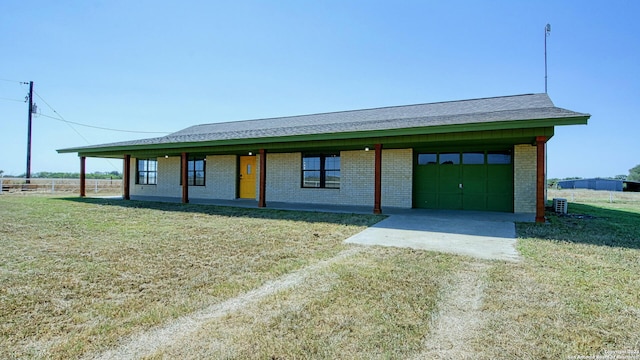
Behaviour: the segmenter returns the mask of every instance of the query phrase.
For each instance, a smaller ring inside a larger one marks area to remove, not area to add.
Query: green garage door
[[[513,169],[511,151],[501,151],[442,152],[417,153],[414,169],[414,207],[418,208],[439,209],[496,211],[513,212]]]

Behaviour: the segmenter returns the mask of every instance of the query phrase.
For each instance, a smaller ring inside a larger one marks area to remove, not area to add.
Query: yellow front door
[[[240,156],[240,170],[239,193],[239,197],[243,198],[256,199],[256,156]]]

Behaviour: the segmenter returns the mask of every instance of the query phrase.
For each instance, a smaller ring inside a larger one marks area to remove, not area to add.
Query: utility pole
[[[28,108],[28,127],[27,152],[26,173],[26,183],[30,185],[31,171],[31,149],[32,127],[33,100],[33,81],[29,81],[29,92],[28,99],[29,103]]]

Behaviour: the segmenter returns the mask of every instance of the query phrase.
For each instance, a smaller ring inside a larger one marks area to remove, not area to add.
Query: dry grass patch
[[[571,203],[602,206],[609,209],[617,209],[636,212],[640,209],[640,192],[622,192],[600,191],[585,189],[564,189],[560,190],[556,189],[548,189],[548,199],[559,198],[565,198]]]
[[[549,224],[518,224],[519,250],[526,260],[519,264],[498,264],[489,270],[489,283],[484,310],[491,319],[481,335],[475,341],[480,359],[507,358],[536,359],[549,358],[566,358],[570,356],[592,356],[604,354],[608,351],[626,351],[640,348],[640,247],[640,206],[630,206],[628,210],[620,210],[619,204],[599,203],[595,206],[571,203],[569,216],[557,216],[548,212]]]
[[[414,359],[459,359],[476,358],[476,353],[472,345],[472,341],[486,320],[486,317],[481,310],[483,304],[487,270],[490,266],[487,261],[471,260],[452,276],[444,289],[442,298],[438,305],[437,312],[432,320],[432,329],[429,335],[425,337],[422,350]]]
[[[331,257],[347,247],[341,241],[382,219],[376,216],[282,212],[205,206],[96,200],[60,199],[46,197],[0,196],[0,283],[0,358],[71,358],[113,347],[119,339],[164,323],[213,303],[219,302],[255,288],[265,282],[324,258]]]
[[[443,281],[459,265],[459,258],[455,256],[403,249],[373,247],[324,269],[297,287],[274,295],[256,305],[207,324],[195,335],[174,346],[160,350],[150,358],[178,358],[197,359],[205,357],[225,359],[285,359],[308,358],[319,359],[406,358],[421,349],[423,339],[429,332],[432,315],[438,301]]]
[[[594,355],[640,349],[640,207],[632,201],[622,202],[569,203],[569,217],[549,213],[550,224],[517,224],[518,248],[524,259],[521,263],[482,260],[408,249],[345,246],[342,241],[382,218],[375,216],[286,212],[189,205],[13,196],[0,196],[0,282],[0,358],[72,358],[102,354],[138,337],[195,315],[196,324],[163,346],[153,346],[141,353],[150,358],[254,358],[277,359],[302,358],[409,358],[413,357],[495,359],[539,359]],[[262,292],[270,283],[289,285]],[[237,299],[241,305],[224,307]]]

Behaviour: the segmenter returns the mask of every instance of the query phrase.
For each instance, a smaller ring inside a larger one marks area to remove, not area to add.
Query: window
[[[487,155],[487,163],[490,164],[511,164],[511,152],[509,151],[497,151],[499,152],[490,151]]]
[[[137,171],[136,184],[147,185],[157,185],[157,159],[137,159]]]
[[[437,163],[437,154],[433,153],[426,153],[422,154],[418,154],[418,165],[438,164]]]
[[[440,164],[460,164],[460,153],[440,153]]]
[[[302,187],[307,188],[325,188],[340,189],[340,156],[335,154],[328,154],[326,155],[304,155],[302,161]]]
[[[420,165],[439,164],[444,165],[458,164],[473,165],[498,164],[510,165],[512,162],[512,151],[508,150],[502,151],[487,151],[486,153],[483,151],[475,151],[456,153],[449,152],[447,153],[418,153],[417,158],[417,164]]]
[[[468,152],[462,154],[463,164],[470,164],[481,165],[485,163],[485,156],[484,152]]]
[[[201,156],[189,156],[187,167],[187,182],[189,186],[205,186],[206,161],[205,157]],[[182,177],[181,179],[181,186],[182,184]]]

